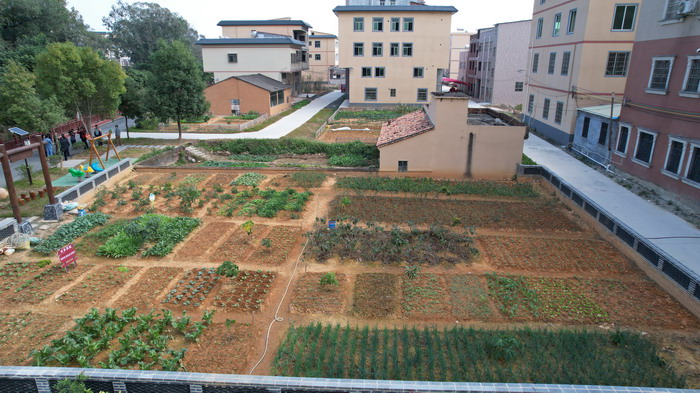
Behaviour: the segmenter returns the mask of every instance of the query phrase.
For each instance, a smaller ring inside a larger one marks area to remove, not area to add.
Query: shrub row
[[[348,154],[361,156],[367,159],[379,159],[379,151],[376,146],[367,144],[357,141],[345,143],[327,143],[316,141],[300,139],[277,139],[273,140],[259,139],[238,139],[232,140],[208,142],[202,142],[201,146],[212,151],[225,151],[232,154],[270,155],[291,154],[324,154],[328,156],[337,156]]]
[[[449,194],[464,194],[488,196],[521,197],[534,198],[539,195],[530,184],[514,183],[505,183],[489,181],[458,181],[438,180],[430,178],[384,177],[373,176],[375,177],[345,177],[337,179],[336,186],[339,188],[363,190],[401,192],[422,193],[435,192]]]
[[[108,221],[109,216],[102,213],[95,213],[79,217],[73,221],[62,226],[53,234],[46,239],[40,242],[33,250],[39,253],[47,255],[52,253],[71,242],[78,237],[98,226],[103,225]]]

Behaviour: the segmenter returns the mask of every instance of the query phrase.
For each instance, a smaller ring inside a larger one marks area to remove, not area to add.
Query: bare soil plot
[[[72,318],[58,315],[43,314],[28,312],[21,312],[19,313],[0,313],[0,364],[7,365],[30,365],[30,360],[29,353],[31,349],[37,348],[43,346],[52,339],[63,334],[58,329]]]
[[[460,274],[458,275],[451,275],[446,278],[448,282],[449,302],[452,307],[452,316],[458,320],[468,320],[487,321],[492,319],[495,313],[491,303],[490,297],[486,289],[486,283],[484,277],[480,275],[470,275]]]
[[[20,281],[20,285],[16,287],[12,294],[9,294],[5,299],[10,302],[18,304],[37,304],[45,300],[55,293],[59,289],[75,281],[84,273],[90,270],[94,266],[80,263],[75,267],[72,266],[68,273],[59,266],[54,265],[32,277],[27,276],[25,279]]]
[[[290,310],[295,313],[304,314],[342,314],[346,306],[345,297],[345,292],[349,290],[349,276],[341,273],[336,275],[338,282],[338,286],[328,285],[323,286],[319,283],[324,273],[305,273],[300,278],[296,286],[292,295],[292,301],[290,305]]]
[[[261,265],[267,266],[272,265],[276,266],[285,264],[292,249],[301,241],[303,232],[299,228],[283,226],[274,226],[269,234],[261,240],[261,244],[250,257],[251,262]],[[266,246],[263,239],[268,239],[270,245]]]
[[[28,276],[31,276],[42,270],[36,262],[11,262],[0,266],[0,294],[7,291],[11,290],[19,281]]]
[[[398,290],[399,280],[397,276],[393,274],[381,273],[365,273],[357,275],[356,279],[353,296],[352,314],[359,317],[366,318],[384,318],[397,314],[399,301]]]
[[[238,228],[226,238],[226,239],[218,248],[211,257],[212,260],[217,262],[230,261],[237,263],[244,262],[244,258],[252,252],[260,243],[261,239],[265,237],[271,228],[264,225],[256,225],[250,235]]]
[[[261,331],[246,323],[236,322],[227,327],[225,323],[215,323],[208,327],[200,338],[198,343],[191,345],[186,353],[183,363],[189,372],[236,374],[247,374],[250,370],[250,365],[256,346],[262,335]]]
[[[147,269],[138,280],[130,287],[128,291],[118,298],[113,307],[121,309],[136,307],[141,312],[147,312],[152,309],[158,309],[162,306],[157,302],[172,280],[184,271],[179,268],[157,267]]]
[[[176,255],[178,259],[185,258],[191,258],[200,257],[206,254],[210,249],[211,245],[217,242],[220,238],[225,236],[231,231],[238,227],[234,224],[229,222],[210,222],[199,228],[185,243],[178,251]]]
[[[260,310],[265,304],[269,294],[273,287],[273,283],[276,276],[274,272],[258,270],[259,271],[242,271],[234,278],[230,279],[222,278],[222,287],[215,298],[214,303],[215,306],[233,311],[246,312],[252,312]]]
[[[99,305],[108,300],[141,269],[137,267],[130,267],[128,268],[112,266],[102,266],[89,273],[80,281],[66,292],[56,299],[57,303],[65,306],[78,307],[86,305]]]
[[[446,286],[443,277],[435,274],[419,274],[416,278],[412,279],[404,277],[402,281],[402,297],[401,302],[402,314],[402,318],[424,320],[422,319],[435,320],[450,318],[450,307],[448,303]]]

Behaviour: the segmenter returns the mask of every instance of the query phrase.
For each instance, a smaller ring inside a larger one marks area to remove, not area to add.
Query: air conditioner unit
[[[696,13],[698,6],[698,0],[687,0],[679,2],[678,14],[683,16],[688,15],[693,15]]]

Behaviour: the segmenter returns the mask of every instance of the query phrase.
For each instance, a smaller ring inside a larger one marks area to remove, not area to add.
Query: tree
[[[119,64],[103,59],[94,49],[86,47],[77,48],[73,43],[52,43],[47,46],[47,50],[37,56],[35,73],[37,77],[38,92],[46,97],[55,97],[68,115],[78,114],[87,130],[92,128],[91,119],[93,115],[108,116],[115,114],[119,104],[119,97],[125,90],[124,85],[125,75]]]
[[[199,62],[183,43],[177,41],[169,43],[160,40],[158,50],[151,56],[148,66],[150,73],[148,84],[149,110],[164,123],[171,119],[177,121],[179,138],[182,139],[181,120],[185,118],[199,118],[208,111],[209,105],[205,98],[203,93],[205,86],[203,75]]]
[[[87,32],[87,28],[78,12],[74,8],[68,9],[65,0],[1,0],[0,5],[0,37],[12,47],[23,38],[44,35],[49,42],[60,42],[69,41],[77,44],[81,43]]]
[[[63,110],[55,98],[43,99],[37,94],[35,87],[36,77],[15,61],[11,61],[6,66],[3,73],[0,77],[0,124],[8,126],[17,126],[26,130],[43,132],[64,121]]]
[[[147,100],[147,94],[146,90],[148,78],[148,72],[132,68],[126,69],[125,90],[121,97],[119,109],[126,118],[139,118],[146,115]],[[129,138],[129,129],[127,120],[126,125],[127,138]]]
[[[107,17],[103,18],[103,22],[110,32],[110,37],[114,44],[121,52],[130,57],[133,64],[140,66],[148,61],[152,53],[158,49],[158,41],[163,40],[167,42],[180,41],[184,43],[190,51],[194,53],[194,43],[198,37],[197,33],[184,18],[173,12],[154,3],[140,2],[129,4],[120,1],[115,4]]]

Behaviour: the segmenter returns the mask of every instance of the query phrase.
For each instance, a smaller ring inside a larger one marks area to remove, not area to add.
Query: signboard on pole
[[[67,273],[69,266],[73,265],[77,266],[77,253],[72,243],[58,250],[58,256],[61,267],[65,269]]]

